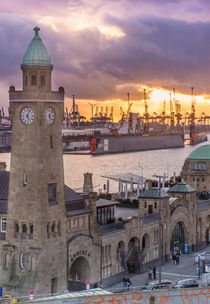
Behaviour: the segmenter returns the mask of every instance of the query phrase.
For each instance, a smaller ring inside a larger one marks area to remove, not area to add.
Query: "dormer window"
[[[37,84],[37,80],[36,75],[32,75],[31,78],[31,86],[36,86]]]

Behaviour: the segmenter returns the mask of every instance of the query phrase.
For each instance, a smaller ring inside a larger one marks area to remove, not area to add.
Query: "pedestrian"
[[[153,279],[156,280],[156,267],[154,265],[152,271],[153,269]]]
[[[148,271],[148,280],[152,280],[152,274],[153,272],[151,266],[149,266]]]
[[[171,264],[173,261],[172,253],[171,251],[169,255],[170,260]]]
[[[127,280],[127,276],[125,276],[122,281],[123,283],[123,288],[127,288],[128,283]]]
[[[172,259],[174,264],[176,264],[175,258],[175,254],[176,253],[172,252]]]
[[[129,276],[125,276],[122,281],[123,281],[123,288],[126,288],[128,291],[131,284],[132,284],[129,278],[127,277]]]
[[[176,258],[177,260],[177,264],[179,264],[179,254],[178,253]]]

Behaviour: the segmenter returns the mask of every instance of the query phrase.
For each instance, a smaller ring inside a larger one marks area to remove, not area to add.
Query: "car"
[[[172,287],[172,281],[170,280],[164,279],[166,280],[161,280],[161,287],[159,287],[159,282],[158,280],[149,282],[150,283],[147,283],[143,289],[149,290],[153,290],[161,288],[162,289],[168,289]]]
[[[182,279],[177,281],[172,287],[173,288],[184,288],[199,287],[199,285],[196,279],[192,278],[187,278],[189,279]]]

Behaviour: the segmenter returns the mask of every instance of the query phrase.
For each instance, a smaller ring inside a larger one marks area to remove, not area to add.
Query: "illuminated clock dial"
[[[47,124],[52,124],[54,120],[55,117],[55,113],[53,109],[49,107],[49,109],[48,107],[45,111],[45,119]]]
[[[21,112],[21,120],[24,124],[28,125],[32,123],[34,119],[34,111],[29,107],[25,107]]]

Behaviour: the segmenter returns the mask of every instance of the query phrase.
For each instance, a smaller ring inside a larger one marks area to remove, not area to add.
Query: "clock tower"
[[[13,129],[12,139],[11,163],[8,202],[8,214],[6,240],[8,245],[4,246],[9,253],[10,265],[8,273],[8,280],[15,278],[21,282],[23,290],[35,288],[36,293],[46,293],[55,292],[65,285],[66,276],[65,271],[66,260],[65,241],[65,211],[64,183],[62,140],[61,127],[64,115],[64,90],[61,86],[58,91],[51,91],[51,75],[53,68],[49,55],[39,35],[39,27],[34,27],[35,34],[26,51],[21,65],[23,90],[16,90],[12,85],[9,90],[10,108],[10,117]]]

